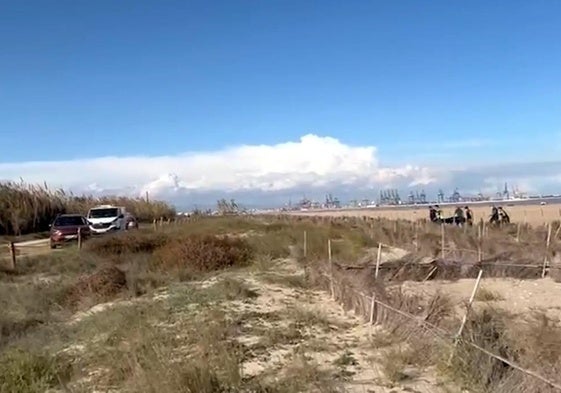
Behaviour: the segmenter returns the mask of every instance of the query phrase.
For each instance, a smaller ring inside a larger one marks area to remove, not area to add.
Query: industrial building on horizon
[[[519,191],[518,187],[514,187],[509,190],[508,183],[505,182],[503,190],[498,192],[494,195],[485,195],[481,192],[475,195],[462,195],[457,187],[448,197],[442,189],[437,192],[435,200],[429,201],[424,190],[411,190],[405,200],[402,199],[398,189],[394,188],[383,189],[379,191],[379,196],[376,200],[367,198],[350,200],[347,204],[342,204],[339,199],[331,194],[326,195],[324,202],[315,201],[304,196],[301,200],[296,203],[289,202],[281,210],[337,209],[342,208],[366,208],[401,205],[405,206],[410,205],[423,205],[444,203],[481,202],[519,201],[533,199],[559,197],[555,195],[528,195],[527,193]]]

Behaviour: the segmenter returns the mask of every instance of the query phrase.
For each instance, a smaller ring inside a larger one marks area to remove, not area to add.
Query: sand
[[[428,218],[428,206],[413,207],[380,208],[328,210],[328,211],[317,210],[292,212],[289,214],[298,215],[308,215],[342,217],[342,216],[375,217],[379,217],[391,219],[403,219],[412,220]],[[496,205],[502,207],[506,210],[510,217],[512,222],[525,222],[532,225],[540,225],[552,221],[561,220],[561,204],[535,205],[520,205],[510,206],[506,203]],[[492,207],[472,204],[468,203],[475,216],[476,221],[482,218],[488,221]],[[456,208],[455,206],[441,206],[444,216],[451,216]]]

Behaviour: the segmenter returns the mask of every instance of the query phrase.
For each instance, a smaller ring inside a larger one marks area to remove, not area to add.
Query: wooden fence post
[[[517,224],[517,229],[516,242],[519,243],[520,241],[520,236],[521,226],[519,221]]]
[[[307,231],[304,231],[303,248],[303,254],[304,258],[307,258]]]
[[[381,261],[382,243],[379,243],[378,245],[377,256],[375,272],[375,281],[378,277],[379,273],[379,269]]]
[[[457,348],[458,341],[462,334],[466,323],[467,323],[468,316],[470,311],[477,292],[478,291],[481,279],[483,273],[483,269],[480,269],[471,295],[467,305],[465,314],[464,315],[459,329],[455,337],[453,351],[449,359],[449,363],[450,363],[455,353],[456,346]]]
[[[82,248],[82,237],[81,228],[78,228],[77,234],[78,238],[77,240],[78,242],[78,249],[81,250]]]
[[[374,292],[372,292],[371,304],[370,315],[370,324],[371,326],[374,325],[375,321],[376,310],[377,306],[376,301],[376,293]]]
[[[157,221],[154,217],[153,222],[153,228],[155,232],[157,229]]]
[[[478,262],[481,262],[483,258],[482,257],[482,226],[478,225]]]
[[[553,240],[556,241],[558,237],[561,230],[561,224],[560,222],[559,226],[556,231],[553,237]]]
[[[417,219],[414,223],[414,227],[415,243],[415,252],[418,252],[419,250],[419,241],[418,228],[419,224]]]
[[[12,240],[9,244],[11,260],[11,265],[12,270],[16,271],[16,249],[15,244]]]
[[[334,287],[333,266],[332,256],[331,239],[328,239],[328,259],[330,271],[330,287],[331,295],[332,299],[335,299]]]
[[[445,230],[443,222],[441,225],[441,254],[443,260],[445,256]]]
[[[426,281],[437,271],[438,267],[439,266],[435,266],[428,274],[423,281],[424,282]]]
[[[551,232],[552,230],[551,223],[548,224],[548,229],[546,243],[544,259],[543,263],[542,274],[542,278],[544,278],[545,277],[548,263],[548,256],[550,247],[551,237]]]

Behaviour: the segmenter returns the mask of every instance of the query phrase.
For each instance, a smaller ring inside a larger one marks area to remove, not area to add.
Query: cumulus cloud
[[[278,191],[301,187],[321,187],[333,184],[370,186],[406,180],[419,184],[433,181],[427,169],[411,166],[400,168],[382,168],[378,163],[375,146],[356,147],[347,145],[334,138],[309,134],[301,137],[299,141],[270,145],[239,146],[213,152],[189,152],[175,156],[139,157],[104,157],[84,160],[14,163],[0,164],[0,177],[14,179],[22,177],[29,182],[41,182],[79,189],[95,191],[133,187],[140,192],[148,191],[157,194],[184,191],[207,191],[211,190],[234,191],[247,190]]]
[[[172,201],[183,201],[187,198],[210,198],[225,193],[251,199],[252,195],[261,198],[318,193],[325,191],[366,194],[384,187],[427,189],[456,185],[470,190],[492,187],[494,182],[502,183],[502,179],[521,180],[534,187],[539,176],[546,175],[549,180],[557,184],[561,178],[561,165],[544,164],[481,168],[459,170],[446,167],[426,167],[405,163],[399,166],[389,167],[378,161],[376,146],[351,146],[331,137],[308,134],[298,140],[272,145],[242,145],[209,152],[188,152],[173,156],[153,156],[105,157],[67,161],[8,163],[0,164],[0,178],[14,180],[21,178],[30,183],[47,183],[53,186],[94,194],[112,194],[143,195],[147,191],[154,197],[162,198]]]

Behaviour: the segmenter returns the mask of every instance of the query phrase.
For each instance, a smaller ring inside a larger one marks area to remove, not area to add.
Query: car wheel
[[[50,248],[52,249],[56,249],[57,245],[55,243],[51,242],[50,243]]]

